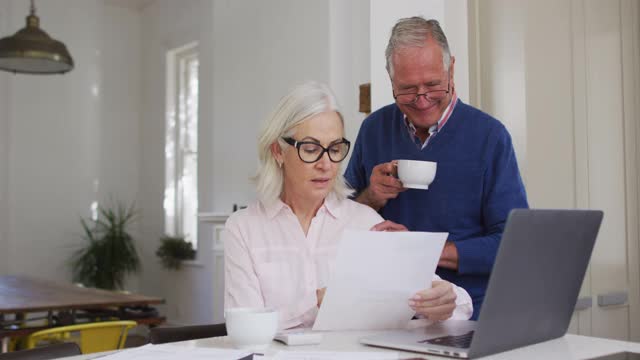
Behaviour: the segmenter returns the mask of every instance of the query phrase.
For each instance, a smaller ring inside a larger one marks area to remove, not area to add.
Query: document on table
[[[431,287],[432,279],[448,233],[408,232],[380,232],[344,230],[338,250],[335,265],[328,283],[327,290],[312,330],[374,330],[403,328],[415,314],[408,305],[408,299],[420,290]]]
[[[166,344],[160,345],[147,345],[136,348],[123,350],[109,355],[99,357],[100,360],[128,360],[132,359],[141,360],[180,360],[184,359],[199,360],[228,360],[251,359],[253,353],[241,350],[225,349],[198,347],[194,347]]]

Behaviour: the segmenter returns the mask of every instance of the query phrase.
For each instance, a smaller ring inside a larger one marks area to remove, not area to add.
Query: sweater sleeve
[[[487,166],[484,173],[484,184],[482,204],[482,214],[485,231],[484,236],[469,238],[455,242],[459,257],[458,266],[458,274],[489,274],[493,266],[507,218],[510,211],[515,208],[528,208],[525,189],[519,171],[515,153],[510,136],[506,129],[501,125],[494,130],[495,145],[487,153]]]

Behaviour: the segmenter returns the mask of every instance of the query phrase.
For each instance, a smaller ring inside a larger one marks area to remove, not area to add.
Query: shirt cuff
[[[454,284],[455,288],[455,292],[457,296],[456,301],[456,307],[450,319],[455,320],[466,320],[470,319],[473,314],[473,305],[471,297],[465,289]]]

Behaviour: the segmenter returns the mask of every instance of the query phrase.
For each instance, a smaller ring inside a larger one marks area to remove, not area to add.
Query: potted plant
[[[161,244],[157,250],[156,253],[164,267],[170,270],[180,270],[182,261],[195,259],[196,253],[191,243],[186,241],[183,236],[172,236],[166,235],[161,238]]]
[[[83,237],[86,242],[84,246],[76,251],[71,258],[71,263],[74,282],[79,282],[87,286],[112,290],[121,289],[126,275],[137,272],[140,268],[140,261],[135,247],[134,240],[130,233],[130,227],[136,218],[137,213],[133,205],[127,207],[117,202],[112,208],[105,208],[99,205],[99,217],[95,220],[80,219],[84,233]]]

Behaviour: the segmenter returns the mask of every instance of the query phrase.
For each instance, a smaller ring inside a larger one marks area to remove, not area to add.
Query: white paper
[[[279,351],[273,358],[273,360],[394,360],[399,358],[398,353],[394,352],[346,352],[324,351]]]
[[[422,289],[430,288],[433,276],[448,233],[408,232],[382,232],[345,230],[340,243],[334,268],[324,298],[312,330],[375,330],[404,328],[414,313],[408,305],[409,298]]]
[[[240,350],[197,347],[191,347],[167,344],[161,345],[147,345],[136,348],[123,350],[103,357],[99,357],[100,360],[128,360],[132,359],[141,360],[176,360],[180,359],[201,360],[237,360],[252,354],[253,353]]]

